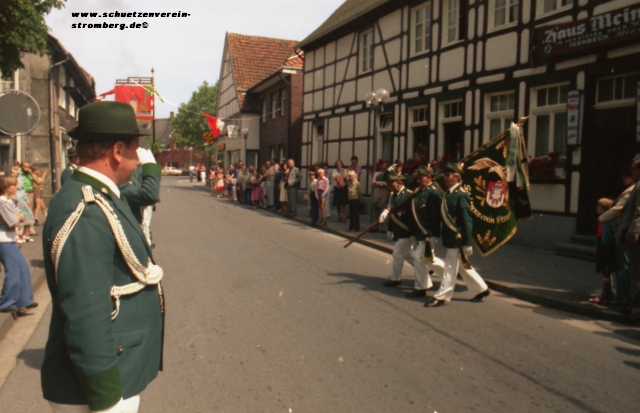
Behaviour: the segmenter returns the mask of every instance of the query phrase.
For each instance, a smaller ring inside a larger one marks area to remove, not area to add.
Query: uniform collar
[[[460,185],[458,182],[457,184],[448,189],[449,194],[450,193],[453,193]]]
[[[120,199],[120,191],[113,181],[109,178],[103,174],[99,172],[84,166],[80,166],[77,170],[99,181],[108,187],[111,191],[115,195]]]

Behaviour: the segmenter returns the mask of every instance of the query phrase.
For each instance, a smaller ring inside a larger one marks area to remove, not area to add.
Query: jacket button
[[[121,345],[119,346],[118,346],[117,350],[117,354],[119,355],[123,354],[124,350],[123,346]]]

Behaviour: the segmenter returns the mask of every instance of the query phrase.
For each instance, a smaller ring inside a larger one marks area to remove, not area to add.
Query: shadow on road
[[[44,260],[40,259],[31,259],[30,261],[30,265],[35,268],[44,268]]]
[[[34,369],[38,370],[42,369],[41,368],[44,356],[44,349],[27,349],[29,350],[24,350],[19,354],[18,358],[24,361],[26,365]]]

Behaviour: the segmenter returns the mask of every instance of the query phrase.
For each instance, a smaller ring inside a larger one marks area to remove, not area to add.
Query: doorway
[[[451,122],[443,123],[444,141],[444,155],[446,156],[450,155],[452,161],[458,161],[464,157],[464,150],[463,137],[462,122],[457,121],[455,122]]]

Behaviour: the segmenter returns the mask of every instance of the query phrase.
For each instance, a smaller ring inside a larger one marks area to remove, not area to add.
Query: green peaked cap
[[[122,102],[108,101],[101,101],[87,104],[79,110],[78,125],[69,131],[68,135],[79,141],[98,141],[122,138],[123,139],[131,138],[150,134],[141,132],[138,128],[135,112],[131,106]]]

